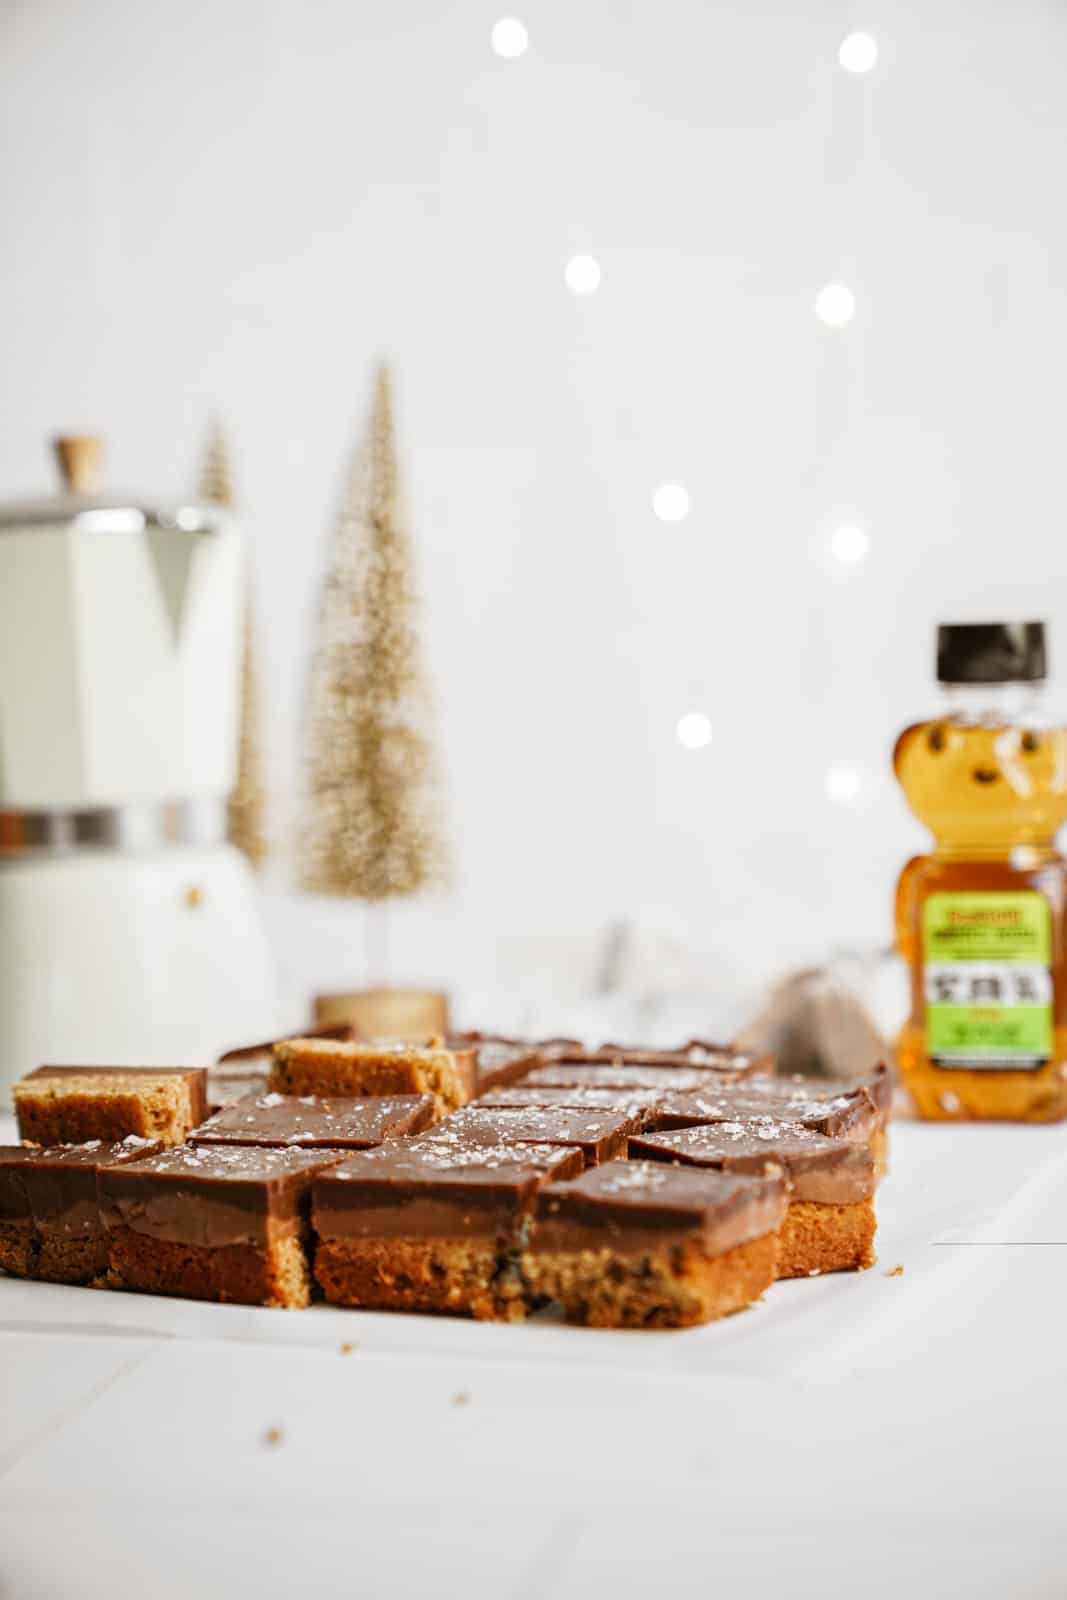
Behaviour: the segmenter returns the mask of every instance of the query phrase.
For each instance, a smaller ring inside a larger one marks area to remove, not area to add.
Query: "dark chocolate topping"
[[[509,1088],[501,1088],[480,1096],[470,1109],[485,1107],[495,1109],[535,1107],[548,1108],[569,1108],[589,1110],[614,1110],[627,1115],[644,1116],[663,1099],[661,1091],[654,1089],[611,1089],[591,1087],[532,1087],[524,1082]]]
[[[429,1125],[434,1114],[431,1096],[405,1096],[340,1098],[265,1094],[252,1094],[224,1108],[191,1134],[189,1142],[195,1145],[249,1145],[368,1149],[390,1136],[414,1133]]]
[[[523,1087],[590,1087],[620,1089],[656,1089],[664,1092],[706,1088],[712,1089],[723,1085],[723,1076],[713,1070],[649,1064],[572,1062],[564,1060],[531,1071],[522,1081]]]
[[[651,1121],[657,1130],[709,1123],[769,1118],[795,1123],[811,1131],[830,1136],[865,1138],[872,1132],[878,1117],[874,1104],[865,1090],[850,1090],[840,1095],[774,1078],[757,1078],[713,1092],[697,1091],[663,1097]]]
[[[476,1102],[425,1133],[423,1139],[444,1145],[473,1140],[486,1143],[522,1144],[537,1143],[579,1146],[589,1162],[603,1161],[625,1153],[625,1139],[639,1129],[637,1117],[612,1109],[579,1109],[571,1107],[546,1107],[492,1108]]]
[[[576,1249],[588,1246],[625,1250],[631,1239],[641,1248],[655,1235],[697,1234],[706,1248],[719,1251],[778,1229],[786,1208],[785,1187],[779,1171],[748,1177],[643,1161],[627,1161],[590,1169],[573,1183],[548,1185],[537,1199],[533,1249]]]
[[[123,1168],[101,1169],[98,1182],[102,1211],[108,1227],[125,1226],[152,1236],[195,1245],[264,1244],[269,1238],[295,1232],[305,1212],[311,1177],[337,1160],[337,1152],[238,1146],[185,1146],[176,1147]]]
[[[764,1118],[741,1122],[722,1122],[639,1136],[630,1140],[631,1156],[714,1167],[731,1172],[761,1172],[770,1162],[779,1164],[787,1175],[794,1200],[821,1203],[849,1204],[869,1197],[875,1188],[872,1156],[864,1145],[824,1137],[793,1123]]]
[[[487,1144],[478,1139],[454,1140],[442,1144],[425,1136],[396,1141],[349,1158],[320,1177],[314,1185],[313,1216],[315,1229],[323,1235],[415,1237],[448,1235],[489,1234],[510,1231],[530,1209],[536,1191],[547,1179],[569,1177],[581,1169],[583,1157],[578,1149],[558,1146]]]

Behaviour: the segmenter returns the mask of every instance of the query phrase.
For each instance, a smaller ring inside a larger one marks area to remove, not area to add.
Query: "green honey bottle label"
[[[1050,1060],[1053,1048],[1053,989],[1051,967],[1051,916],[1048,901],[1038,891],[938,893],[930,896],[923,905],[922,944],[927,1054],[940,1067],[975,1069],[1034,1069]]]

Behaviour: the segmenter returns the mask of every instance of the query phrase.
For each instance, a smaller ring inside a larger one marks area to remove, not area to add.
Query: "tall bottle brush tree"
[[[235,786],[229,798],[227,812],[227,837],[243,853],[254,867],[260,865],[268,853],[265,819],[266,805],[255,616],[251,582],[246,582],[244,629],[242,645],[238,763]],[[227,439],[219,419],[212,418],[205,443],[197,492],[200,500],[232,510],[236,504],[232,465]]]
[[[298,849],[300,884],[310,892],[382,903],[445,884],[448,877],[448,856],[443,829],[441,784],[433,737],[433,705],[417,636],[413,553],[404,515],[397,457],[390,374],[384,366],[377,371],[366,430],[353,455],[332,542],[309,680],[306,716],[306,802]]]

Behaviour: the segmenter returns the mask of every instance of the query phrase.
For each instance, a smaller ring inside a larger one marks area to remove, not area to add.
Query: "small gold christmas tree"
[[[264,825],[265,805],[262,749],[260,739],[260,708],[253,599],[250,581],[246,586],[246,597],[242,655],[238,768],[235,786],[228,800],[227,831],[229,840],[257,867],[267,856],[267,843]],[[214,417],[210,423],[202,461],[198,495],[201,500],[228,508],[235,507],[235,496],[231,460],[226,438],[219,420]]]
[[[441,824],[440,787],[432,737],[432,709],[416,634],[413,557],[402,510],[389,373],[383,366],[377,373],[366,434],[354,453],[333,539],[309,681],[306,724],[306,810],[299,848],[299,878],[306,891],[381,902],[442,884],[447,878],[447,859]]]

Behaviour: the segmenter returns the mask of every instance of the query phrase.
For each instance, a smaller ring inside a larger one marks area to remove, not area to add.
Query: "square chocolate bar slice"
[[[186,1145],[122,1168],[103,1169],[99,1176],[100,1209],[109,1232],[109,1265],[123,1287],[187,1298],[296,1308],[308,1305],[311,1283],[307,1251],[310,1240],[308,1213],[312,1177],[341,1158],[340,1151]]]
[[[343,1042],[299,1037],[276,1044],[269,1082],[270,1090],[281,1094],[339,1096],[428,1094],[432,1097],[438,1118],[458,1108],[474,1096],[476,1085],[474,1049],[449,1049],[441,1039],[422,1046],[398,1041]]]
[[[548,1179],[572,1176],[583,1168],[581,1151],[557,1146],[487,1144],[476,1137],[443,1144],[425,1136],[391,1143],[355,1156],[320,1176],[314,1184],[313,1221],[318,1238],[314,1277],[332,1303],[373,1309],[448,1313],[486,1320],[522,1320],[529,1300],[518,1263],[537,1191]]]
[[[464,1051],[473,1051],[475,1064],[475,1094],[479,1096],[483,1093],[515,1082],[533,1068],[544,1063],[549,1058],[536,1044],[507,1037],[472,1031],[448,1034],[445,1042],[449,1048]]]
[[[166,1068],[43,1066],[16,1083],[12,1091],[21,1139],[36,1144],[74,1144],[96,1139],[112,1143],[129,1135],[160,1139],[167,1145],[180,1143],[207,1115],[206,1068]]]
[[[683,1163],[735,1173],[757,1173],[776,1162],[784,1171],[790,1191],[789,1209],[783,1224],[778,1275],[784,1278],[863,1268],[873,1265],[876,1221],[873,1205],[876,1179],[872,1154],[864,1145],[824,1137],[795,1123],[764,1119],[718,1123],[642,1135],[629,1141],[631,1157]]]
[[[730,1080],[728,1075],[711,1069],[620,1062],[616,1063],[562,1060],[534,1069],[520,1081],[523,1088],[592,1088],[622,1090],[655,1090],[661,1093],[717,1088]]]
[[[476,1102],[433,1127],[422,1139],[445,1147],[475,1140],[490,1144],[518,1145],[537,1144],[576,1147],[582,1151],[585,1165],[590,1166],[625,1156],[629,1137],[637,1133],[642,1125],[639,1117],[615,1110],[560,1107],[491,1108]]]
[[[388,1137],[415,1134],[433,1123],[433,1101],[428,1095],[414,1096],[333,1098],[252,1093],[217,1112],[190,1135],[192,1145],[250,1145],[270,1147],[331,1148],[357,1150],[375,1147]]]
[[[678,1328],[708,1322],[749,1306],[775,1279],[780,1227],[787,1206],[784,1181],[778,1169],[751,1178],[631,1160],[591,1169],[573,1183],[549,1185],[538,1195],[533,1234],[522,1264],[532,1292],[560,1302],[569,1321],[600,1327]]]
[[[468,1109],[568,1108],[590,1111],[615,1111],[638,1120],[642,1126],[651,1120],[663,1097],[660,1091],[653,1089],[610,1089],[590,1087],[530,1087],[523,1082],[514,1086],[498,1089],[482,1095]]]
[[[805,1084],[769,1077],[753,1079],[715,1091],[693,1091],[664,1097],[650,1121],[656,1131],[714,1123],[746,1121],[763,1118],[791,1122],[827,1137],[836,1137],[870,1146],[879,1121],[875,1105],[864,1089],[836,1093],[820,1088],[818,1080],[810,1080]]]
[[[32,1230],[32,1249],[20,1275],[58,1283],[89,1284],[101,1281],[108,1270],[108,1240],[98,1203],[98,1180],[100,1171],[134,1162],[164,1150],[162,1141],[130,1136],[120,1142],[107,1143],[96,1140],[73,1146],[43,1147],[22,1147],[29,1159],[18,1162],[17,1171],[23,1187]],[[9,1152],[0,1152],[0,1164],[5,1164]]]
[[[768,1055],[756,1055],[731,1046],[694,1039],[677,1048],[659,1048],[608,1043],[574,1058],[603,1063],[670,1066],[685,1068],[699,1067],[726,1074],[731,1081],[773,1072],[774,1058]]]

